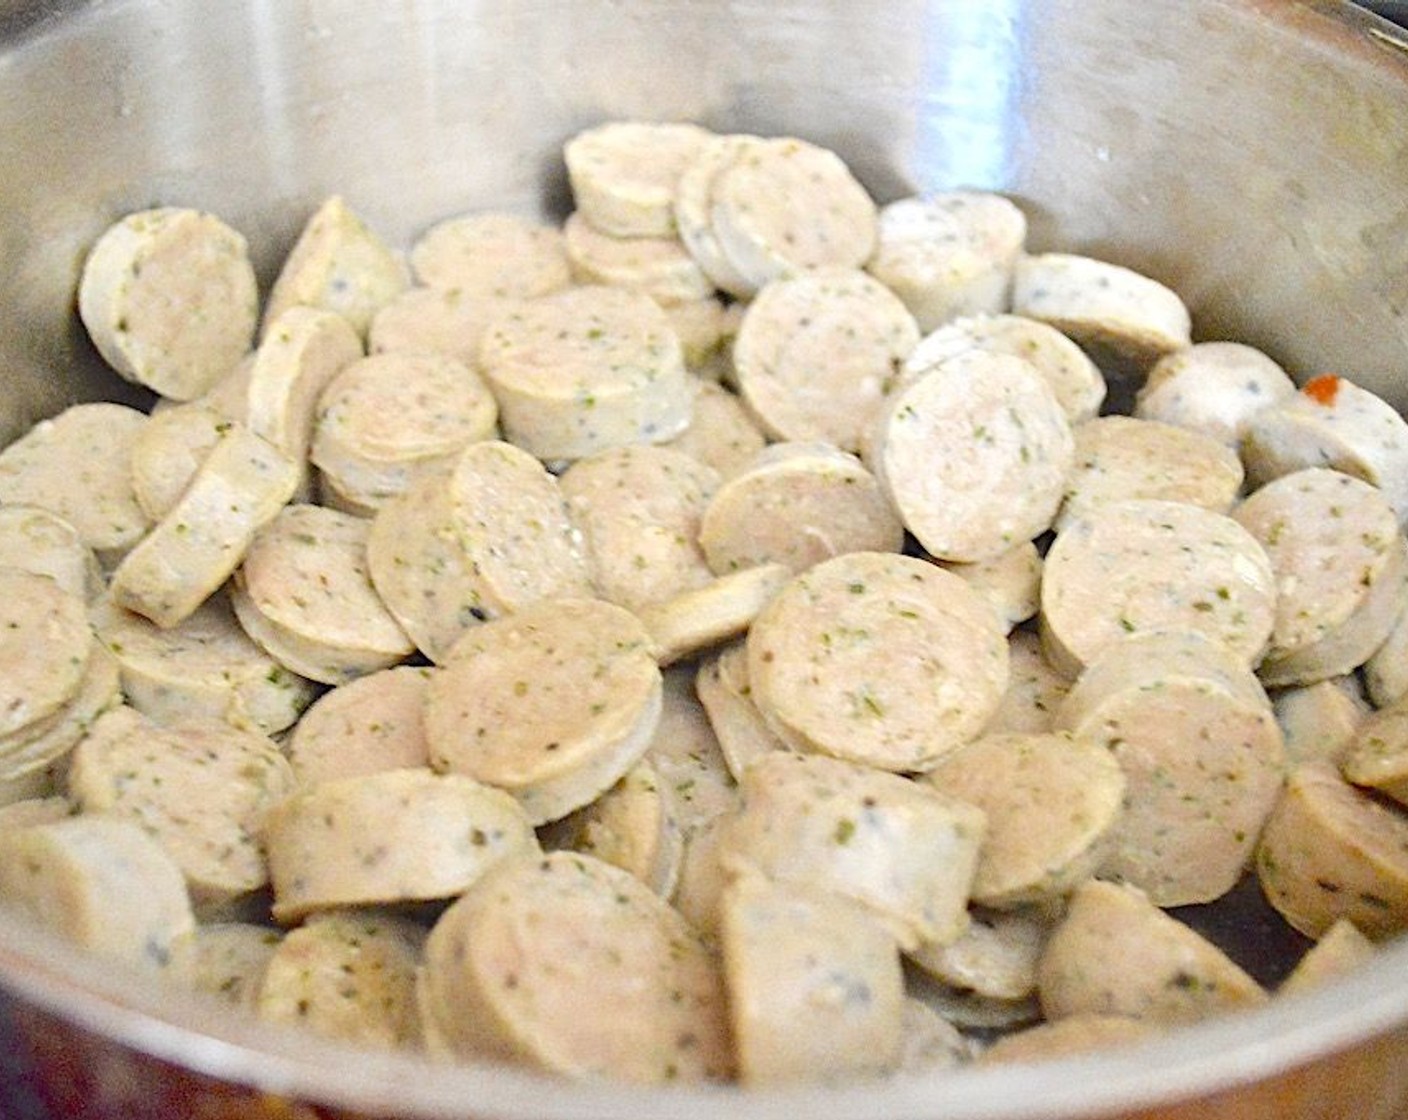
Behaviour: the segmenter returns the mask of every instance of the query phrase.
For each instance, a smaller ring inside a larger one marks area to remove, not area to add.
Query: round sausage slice
[[[1280,790],[1284,765],[1284,741],[1265,695],[1245,662],[1232,650],[1195,632],[1173,631],[1131,636],[1111,644],[1085,670],[1057,712],[1056,725],[1109,751],[1124,773],[1127,790],[1125,809],[1110,831],[1108,854],[1099,873],[1137,885],[1159,906],[1208,902],[1228,892],[1238,882]]]
[[[1261,543],[1272,563],[1277,585],[1275,624],[1261,674],[1268,685],[1303,684],[1352,671],[1386,640],[1402,609],[1406,574],[1404,544],[1392,508],[1380,490],[1345,473],[1323,468],[1312,468],[1283,476],[1258,489],[1232,515]]]
[[[433,767],[464,774],[514,794],[535,825],[559,818],[595,799],[625,774],[645,754],[661,711],[662,680],[651,653],[649,634],[630,612],[599,600],[549,600],[472,629],[460,639],[429,683],[424,724]]]
[[[266,1021],[305,1028],[323,1036],[374,1049],[418,1048],[422,1039],[415,993],[416,972],[422,961],[425,931],[406,918],[372,911],[322,914],[284,936],[268,960],[254,1000],[256,1014]]]
[[[757,875],[744,874],[725,886],[722,900],[720,941],[729,996],[730,1017],[741,1082],[748,1086],[830,1083],[890,1073],[900,1061],[904,1017],[904,984],[899,955],[892,934],[861,905],[841,895],[792,883],[771,882]]]
[[[1408,929],[1408,817],[1393,805],[1349,784],[1329,762],[1313,761],[1295,768],[1265,827],[1256,852],[1256,872],[1266,898],[1293,928],[1318,939],[1339,919],[1349,919],[1366,935],[1378,941]]]
[[[78,693],[95,642],[83,599],[63,588],[48,577],[12,568],[0,568],[0,739],[9,738],[33,728],[59,713]]]
[[[1326,375],[1312,379],[1298,392],[1257,413],[1247,426],[1242,449],[1249,477],[1256,486],[1301,469],[1328,467],[1361,479],[1381,489],[1402,524],[1408,525],[1408,421],[1386,400],[1342,377]]]
[[[338,313],[350,324],[359,337],[364,337],[374,313],[407,287],[408,277],[403,263],[338,195],[328,198],[310,218],[285,261],[269,293],[264,310],[263,336],[267,337],[280,317],[293,306],[319,308]]]
[[[462,215],[443,220],[419,236],[410,252],[410,265],[419,284],[456,293],[468,298],[530,299],[565,288],[572,282],[561,230],[513,214],[489,211]]]
[[[663,442],[679,434],[689,424],[692,396],[679,340],[660,307],[646,295],[603,286],[584,286],[531,301],[499,318],[487,331],[480,349],[480,366],[498,401],[505,438],[544,460],[576,459],[619,444]]]
[[[967,562],[989,559],[1048,530],[1059,507],[1074,458],[1074,441],[1063,410],[1041,375],[1023,359],[982,351],[970,351],[951,357],[888,399],[876,422],[867,458],[906,526],[930,554],[944,560]]]
[[[196,904],[225,902],[264,886],[269,876],[257,832],[265,811],[294,788],[293,773],[276,744],[263,735],[214,722],[192,721],[167,728],[124,706],[104,714],[74,751],[69,777],[69,793],[84,812],[102,813],[138,824],[157,839],[181,869]]]
[[[184,401],[200,396],[234,366],[252,343],[258,315],[258,287],[244,237],[213,215],[190,209],[162,207],[128,215],[109,228],[94,245],[84,263],[78,291],[78,313],[100,354],[125,379],[144,385],[167,398]]]
[[[1092,879],[1076,891],[1064,918],[1051,935],[1039,965],[1038,981],[1043,1011],[1051,1021],[1084,1014],[1121,1015],[1162,1024],[1181,1024],[1199,1021],[1218,1013],[1261,1005],[1268,998],[1264,990],[1213,944],[1181,922],[1160,910],[1135,888]]]
[[[301,716],[284,748],[300,786],[308,786],[327,780],[428,765],[429,757],[424,731],[423,710],[431,669],[419,666],[398,666],[365,675],[322,694]]]
[[[853,456],[827,443],[779,443],[760,452],[750,465],[720,486],[704,510],[698,529],[699,543],[713,571],[723,573],[766,563],[781,563],[797,574],[824,560],[852,551],[899,552],[904,542],[904,529],[875,477]]]
[[[1048,323],[1083,344],[1105,347],[1145,366],[1166,355],[1191,345],[1191,319],[1188,309],[1176,292],[1150,277],[1110,262],[1073,254],[1049,253],[1025,256],[1016,263],[1013,286],[1012,311]]]
[[[524,812],[511,796],[459,774],[437,774],[421,767],[325,780],[284,797],[266,813],[261,827],[274,897],[272,914],[281,923],[295,923],[316,911],[457,897],[500,860],[538,852],[537,840]]]
[[[924,778],[943,792],[981,808],[987,817],[987,828],[971,892],[972,901],[984,906],[1006,908],[1061,898],[1100,869],[1121,811],[1127,783],[1118,758],[1101,743],[1065,733],[1037,734],[988,734],[942,759]]]
[[[0,897],[6,905],[49,928],[83,949],[144,968],[164,968],[169,961],[174,943],[191,932],[195,924],[182,873],[158,842],[137,825],[111,816],[82,816],[0,832]]]
[[[314,698],[315,684],[285,668],[251,639],[237,621],[226,593],[218,592],[178,625],[164,629],[142,616],[116,605],[108,595],[91,606],[89,615],[97,635],[119,665],[123,693],[131,706],[161,723],[173,723],[195,718],[222,720],[236,727],[272,735],[291,727]]]
[[[1199,432],[1154,421],[1113,414],[1084,422],[1074,429],[1075,459],[1055,526],[1058,532],[1103,502],[1128,499],[1150,499],[1182,502],[1225,514],[1238,498],[1243,480],[1243,468],[1234,450]]]
[[[1284,369],[1267,355],[1245,344],[1233,342],[1201,342],[1158,360],[1137,395],[1134,416],[1195,430],[1236,450],[1253,416],[1265,408],[1294,396],[1296,386]]]
[[[83,600],[92,600],[103,588],[103,579],[94,554],[71,524],[47,510],[27,505],[2,505],[0,509],[0,568],[16,568],[51,579],[63,590]]]
[[[876,248],[865,267],[904,301],[926,333],[960,317],[1007,311],[1014,269],[1026,241],[1027,217],[1013,202],[997,194],[972,191],[954,191],[897,200],[879,209]]]
[[[573,463],[558,479],[573,523],[581,530],[592,565],[595,586],[600,597],[634,611],[706,584],[712,576],[698,541],[701,517],[720,480],[713,470],[683,452],[664,447],[632,446],[608,449]]]
[[[234,1006],[253,1012],[262,979],[270,959],[281,942],[282,932],[267,926],[232,921],[202,925],[173,943],[168,975],[183,986],[215,996]]]
[[[30,505],[45,509],[70,523],[104,566],[110,568],[148,531],[152,523],[136,499],[132,481],[132,457],[136,441],[150,419],[142,412],[122,404],[98,402],[74,405],[52,418],[38,423],[0,452],[0,503]]]
[[[600,231],[617,237],[667,237],[675,233],[674,208],[679,177],[709,141],[712,134],[697,125],[679,122],[612,121],[580,132],[565,144],[563,154],[569,181],[578,211]]]
[[[278,661],[306,678],[333,685],[395,664],[413,652],[415,646],[383,604],[371,582],[367,564],[367,545],[372,523],[342,512],[311,505],[290,505],[257,532],[234,579],[231,599],[236,615],[250,636]]]
[[[698,588],[682,592],[669,599],[642,609],[639,614],[651,637],[653,653],[660,664],[665,666],[738,637],[747,631],[759,614],[788,580],[790,572],[780,564],[768,563],[722,575]]]
[[[406,489],[419,475],[443,468],[463,447],[497,435],[497,407],[487,386],[471,368],[451,356],[429,353],[385,353],[353,361],[337,374],[319,396],[309,457],[320,473],[321,487],[351,511],[369,516],[391,496]]]
[[[599,231],[578,211],[567,218],[563,228],[565,248],[575,279],[582,284],[599,284],[623,288],[645,294],[664,307],[707,299],[714,294],[714,285],[680,241],[674,237],[619,237]]]
[[[521,306],[522,300],[468,295],[457,289],[414,287],[406,290],[382,307],[373,319],[368,333],[367,348],[369,354],[394,353],[438,353],[454,359],[477,372],[479,351],[485,333],[495,320]]]
[[[743,802],[721,839],[720,862],[727,874],[758,872],[768,878],[836,892],[863,904],[888,926],[905,950],[927,942],[947,943],[956,939],[968,925],[967,903],[985,828],[985,814],[975,806],[942,793],[937,788],[876,769],[822,756],[775,752],[755,760],[742,775],[740,786]]]
[[[448,1057],[498,1057],[579,1079],[607,1078],[640,1085],[727,1079],[733,1071],[723,981],[713,957],[678,913],[631,875],[587,854],[559,852],[541,858],[506,861],[486,875],[440,917],[430,935],[418,984],[419,1003],[431,1050]]]
[[[734,370],[742,398],[770,435],[781,440],[824,441],[848,451],[857,451],[885,392],[920,336],[912,315],[892,292],[866,273],[853,269],[821,266],[767,283],[745,310],[733,349]]]
[[[1232,518],[1184,503],[1147,499],[1104,502],[1070,524],[1057,538],[1045,557],[1041,593],[1041,629],[1043,644],[1054,665],[1072,677],[1113,642],[1129,634],[1178,629],[1198,632],[1225,643],[1250,665],[1257,664],[1267,646],[1279,605],[1272,563],[1256,537]]]
[[[537,460],[512,444],[485,440],[462,451],[446,474],[427,475],[390,500],[376,513],[367,544],[368,569],[376,592],[415,644],[432,660],[440,661],[459,636],[477,623],[552,597],[579,597],[589,593],[589,573],[579,535],[570,522],[560,485]]]
[[[836,153],[797,138],[781,137],[743,146],[711,182],[711,228],[724,255],[735,271],[758,289],[781,276],[831,265],[858,269],[870,258],[877,240],[877,215],[875,203]]]
[[[975,349],[1021,358],[1032,364],[1046,379],[1072,426],[1096,416],[1106,396],[1107,386],[1099,368],[1076,343],[1055,328],[1034,319],[1008,314],[981,314],[949,321],[925,336],[910,354],[901,373],[901,384],[918,377],[932,367],[960,353]]]
[[[149,518],[157,522],[171,510],[189,485],[201,464],[231,426],[231,421],[215,410],[196,401],[154,412],[135,442],[132,451],[132,484],[135,497]]]
[[[992,609],[958,577],[920,559],[881,553],[850,553],[819,564],[787,584],[754,621],[747,638],[749,678],[753,697],[766,720],[786,743],[894,771],[926,770],[944,755],[976,737],[997,708],[1008,681],[1008,652],[1004,631]]]
[[[189,618],[237,569],[258,529],[272,519],[294,494],[299,470],[293,460],[246,427],[233,424],[207,456],[178,502],[141,542],[128,553],[113,574],[109,589],[116,603],[169,628]]]

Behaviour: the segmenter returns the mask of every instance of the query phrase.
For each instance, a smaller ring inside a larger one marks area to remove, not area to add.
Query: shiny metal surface
[[[566,199],[557,150],[571,132],[607,117],[690,118],[721,128],[801,135],[840,150],[878,197],[959,185],[1000,189],[1032,216],[1031,245],[1088,251],[1152,273],[1187,296],[1199,338],[1236,338],[1262,346],[1300,375],[1335,369],[1408,405],[1408,45],[1395,28],[1343,3],[1275,0],[897,0],[883,5],[837,0],[387,0],[101,0],[31,3],[4,0],[0,19],[0,442],[72,400],[129,393],[101,370],[72,313],[74,285],[85,248],[121,212],[157,203],[202,206],[248,234],[265,282],[313,205],[339,191],[388,239],[402,242],[437,217],[487,204],[562,213]],[[1076,1118],[1390,1117],[1408,1115],[1408,944],[1331,989],[1128,1051],[1057,1066],[975,1071],[912,1082],[799,1093],[647,1092],[565,1085],[502,1069],[429,1069],[412,1058],[363,1055],[245,1023],[77,956],[0,914],[0,1006],[42,1099],[64,1116],[309,1116],[308,1100],[342,1115],[424,1117],[783,1117]]]

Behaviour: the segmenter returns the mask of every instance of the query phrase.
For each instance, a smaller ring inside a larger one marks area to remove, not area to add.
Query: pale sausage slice
[[[1056,919],[1039,906],[1000,911],[971,906],[969,926],[959,938],[947,944],[922,944],[905,955],[929,977],[945,985],[952,993],[969,995],[971,1007],[977,1000],[1014,1003],[1028,999],[1035,992],[1037,962]]]
[[[1085,1053],[1134,1044],[1156,1036],[1160,1030],[1148,1021],[1125,1016],[1094,1013],[1077,1013],[1054,1021],[1037,1025],[999,1038],[979,1056],[978,1061],[984,1064],[1058,1060]]]
[[[49,577],[13,568],[0,568],[0,741],[37,727],[61,711],[77,694],[95,644],[83,599],[61,587]]]
[[[899,552],[904,542],[904,529],[877,480],[857,458],[827,443],[777,443],[760,452],[749,465],[719,487],[703,512],[698,528],[699,542],[712,570],[721,574],[765,563],[782,563],[795,573],[838,555],[853,551]]]
[[[1258,489],[1232,515],[1261,543],[1272,563],[1277,585],[1275,624],[1261,674],[1268,685],[1303,684],[1352,671],[1384,642],[1402,610],[1406,572],[1404,545],[1392,507],[1377,488],[1341,472],[1323,468],[1312,468],[1282,476]]]
[[[720,385],[696,377],[691,383],[693,395],[692,418],[689,427],[664,445],[689,454],[714,469],[725,479],[743,470],[766,445],[766,436],[736,394]]]
[[[1276,692],[1273,699],[1273,709],[1284,736],[1288,763],[1293,765],[1315,758],[1322,758],[1337,763],[1352,744],[1359,729],[1372,710],[1356,677],[1347,676],[1323,680],[1310,685],[1287,688]]]
[[[574,288],[529,302],[499,318],[486,332],[480,351],[480,366],[497,399],[505,437],[543,460],[577,459],[612,446],[635,443],[661,443],[678,435],[689,423],[692,400],[680,342],[663,311],[649,297],[633,292],[597,285]]]
[[[495,320],[521,305],[522,300],[469,295],[457,289],[413,287],[407,289],[381,308],[371,322],[367,342],[367,353],[438,353],[452,358],[477,371],[479,350],[485,333]]]
[[[679,593],[666,600],[641,609],[639,615],[650,634],[655,657],[662,666],[669,665],[692,655],[729,641],[745,633],[757,617],[789,579],[789,572],[782,564],[766,563],[719,576],[700,587]]]
[[[437,770],[463,773],[515,795],[535,825],[555,820],[593,800],[620,779],[645,753],[660,715],[662,683],[644,627],[630,612],[597,599],[549,600],[467,631],[430,681],[424,723],[432,764]]]
[[[958,576],[991,605],[1006,631],[1010,634],[1014,627],[1038,614],[1043,560],[1034,542],[1026,541],[988,560],[969,563],[939,562],[944,569]]]
[[[1256,414],[1247,427],[1241,447],[1248,475],[1254,485],[1262,485],[1278,477],[1307,468],[1326,467],[1346,473],[1380,488],[1402,524],[1408,524],[1408,424],[1395,408],[1379,396],[1342,377],[1326,375],[1307,381],[1301,391]]]
[[[1105,399],[1108,389],[1100,369],[1073,340],[1049,325],[1027,317],[1008,314],[981,314],[949,321],[923,337],[904,364],[899,383],[906,384],[939,363],[958,354],[974,349],[1021,358],[1032,364],[1044,377],[1072,425],[1095,417]]]
[[[1374,957],[1377,951],[1375,944],[1361,933],[1353,923],[1346,919],[1338,919],[1300,959],[1293,970],[1275,991],[1278,996],[1318,987],[1354,970]]]
[[[1150,364],[1165,355],[1191,345],[1191,320],[1189,311],[1177,293],[1151,277],[1122,266],[1089,257],[1062,253],[1046,253],[1022,257],[1015,266],[1012,300],[1012,311],[1050,324],[1082,344],[1104,346],[1140,364]]]
[[[487,211],[446,218],[421,234],[411,249],[409,262],[416,279],[423,285],[457,293],[467,298],[529,299],[567,287],[572,279],[560,229],[513,214]]]
[[[132,492],[149,519],[158,521],[165,516],[181,497],[204,460],[231,426],[231,420],[203,403],[193,402],[155,411],[140,433],[132,449]]]
[[[297,467],[294,461],[249,429],[236,424],[221,436],[174,507],[126,557],[114,572],[109,588],[115,602],[167,628],[188,619],[225,581],[238,566],[259,528],[272,519],[293,495],[297,485]]]
[[[709,137],[681,173],[675,188],[674,217],[678,235],[696,261],[717,288],[741,300],[748,300],[756,293],[758,285],[740,273],[727,257],[714,231],[713,220],[714,187],[718,176],[739,157],[762,143],[761,138],[745,134],[727,134]]]
[[[1082,423],[1074,429],[1075,459],[1055,526],[1058,532],[1102,503],[1113,500],[1151,499],[1183,502],[1225,514],[1238,498],[1243,480],[1242,464],[1233,450],[1202,433],[1150,420],[1112,414]]]
[[[671,899],[679,878],[683,854],[684,836],[674,806],[672,795],[647,756],[638,763],[595,801],[544,828],[541,835],[545,849],[585,852],[633,875],[662,898]]]
[[[1137,499],[1103,502],[1062,531],[1046,555],[1041,588],[1041,632],[1045,650],[1055,666],[1072,677],[1113,642],[1130,634],[1175,629],[1195,631],[1225,643],[1249,665],[1257,664],[1267,646],[1280,601],[1271,561],[1256,537],[1233,518],[1181,502]]]
[[[708,715],[696,693],[694,666],[683,665],[662,670],[662,708],[655,734],[644,758],[654,769],[666,792],[681,831],[687,838],[703,828],[717,816],[734,808],[738,802],[737,788]]]
[[[84,949],[144,968],[163,968],[169,962],[174,942],[193,931],[195,924],[181,871],[157,842],[136,824],[108,816],[78,816],[31,827],[0,832],[0,901]]]
[[[775,752],[755,760],[741,776],[742,807],[730,821],[721,840],[720,861],[727,874],[756,871],[769,878],[834,891],[864,904],[887,925],[902,948],[954,941],[968,925],[967,903],[985,828],[984,812],[931,786],[878,770],[822,756]]]
[[[430,668],[406,665],[378,671],[339,686],[323,694],[302,714],[284,748],[299,784],[305,787],[326,780],[429,765],[423,722],[425,694],[431,672]]]
[[[100,591],[104,582],[92,549],[85,543],[74,526],[55,514],[35,505],[0,505],[0,567],[15,568],[52,579],[60,588],[81,599],[92,600]]]
[[[920,559],[884,553],[850,553],[819,564],[791,580],[757,617],[747,636],[748,674],[754,700],[773,730],[790,745],[895,771],[927,770],[943,755],[976,737],[998,707],[1008,680],[1008,652],[1004,631],[992,609],[958,577]]]
[[[226,594],[218,591],[178,625],[164,629],[142,616],[118,606],[106,594],[91,606],[89,614],[96,633],[120,667],[122,690],[129,704],[162,724],[194,718],[218,719],[237,727],[272,735],[291,727],[315,697],[315,684],[287,669],[253,642],[238,623]]]
[[[1199,343],[1158,360],[1137,395],[1134,411],[1136,417],[1176,425],[1202,433],[1236,450],[1255,413],[1294,396],[1297,387],[1283,368],[1263,352],[1243,343],[1215,341]]]
[[[297,468],[300,498],[306,500],[312,496],[311,477],[306,460],[313,441],[320,396],[341,370],[363,356],[362,343],[345,318],[326,310],[299,306],[292,308],[269,327],[250,368],[247,392],[247,423],[249,428],[289,456]]]
[[[1408,816],[1392,805],[1347,783],[1331,764],[1316,761],[1301,765],[1291,773],[1284,792],[1268,820],[1256,853],[1256,872],[1267,899],[1294,928],[1311,937],[1321,937],[1337,920],[1348,919],[1373,940],[1381,940],[1408,928]]]
[[[725,887],[722,902],[720,942],[729,996],[730,1019],[741,1081],[746,1086],[838,1083],[854,1078],[884,1075],[898,1066],[902,1048],[904,988],[900,959],[893,937],[864,907],[841,895],[796,884],[771,882],[756,875],[742,875]]]
[[[422,767],[325,780],[284,797],[266,813],[261,826],[274,898],[272,912],[277,921],[293,924],[315,911],[457,897],[500,860],[536,853],[539,846],[526,816],[511,796],[459,774],[436,774]]]
[[[254,1000],[256,1014],[265,1021],[302,1027],[323,1036],[375,1049],[417,1048],[422,1040],[415,996],[415,976],[422,959],[425,932],[418,924],[388,913],[327,913],[286,934],[268,960]]]
[[[419,1005],[432,1052],[444,1057],[498,1057],[579,1080],[611,1079],[639,1085],[726,1079],[734,1072],[723,983],[717,963],[678,913],[631,875],[585,854],[560,852],[538,859],[509,860],[490,872],[445,912],[431,931],[418,984]]]
[[[404,264],[349,206],[340,196],[331,196],[311,217],[285,260],[269,294],[264,311],[263,331],[266,338],[279,318],[292,307],[314,307],[336,312],[348,321],[360,337],[364,337],[376,311],[402,291],[409,282]]]
[[[670,122],[613,121],[579,132],[564,145],[563,154],[569,181],[578,211],[600,231],[619,237],[667,237],[675,232],[674,209],[678,178],[712,137],[710,132],[694,124]]]
[[[890,397],[877,417],[867,459],[909,531],[937,558],[965,563],[991,558],[1048,530],[1063,497],[1075,454],[1072,434],[1062,408],[1042,376],[1024,359],[982,351],[968,351],[945,361]]]
[[[1230,890],[1239,879],[1282,786],[1284,742],[1265,695],[1250,670],[1235,652],[1194,632],[1170,631],[1132,636],[1111,644],[1086,669],[1057,712],[1056,725],[1109,750],[1125,774],[1127,793],[1124,811],[1112,829],[1101,875],[1135,884],[1159,905],[1170,906],[1211,901]]]
[[[558,479],[572,521],[582,532],[598,596],[634,611],[703,585],[713,578],[698,541],[701,518],[720,481],[716,472],[683,452],[664,447],[630,446],[604,450],[574,463]]]
[[[877,240],[877,212],[873,200],[836,153],[798,138],[779,137],[743,146],[713,180],[711,187],[711,228],[729,265],[758,289],[781,276],[830,265],[857,269],[870,258]]]
[[[1402,804],[1408,805],[1408,705],[1400,704],[1372,713],[1359,724],[1338,762],[1343,776],[1355,785],[1380,792]]]
[[[773,751],[787,749],[786,745],[770,728],[752,699],[747,670],[747,652],[745,643],[735,641],[699,665],[695,686],[699,699],[705,709],[730,773],[737,780],[754,760]]]
[[[200,925],[173,943],[168,976],[182,985],[217,997],[233,1006],[253,1011],[264,973],[283,936],[281,932],[268,926],[232,921]]]
[[[374,517],[367,547],[368,566],[374,589],[415,644],[432,660],[441,660],[459,636],[480,621],[522,608],[545,598],[588,595],[589,573],[579,535],[570,522],[559,484],[532,455],[502,441],[484,441],[465,448],[444,475],[428,475],[386,503]]]
[[[971,892],[972,901],[985,906],[1007,908],[1061,898],[1100,869],[1122,809],[1127,783],[1117,757],[1098,741],[1055,732],[1047,734],[987,734],[941,760],[923,779],[947,794],[979,807],[987,816],[987,828]]]
[[[71,524],[105,567],[112,567],[149,529],[151,522],[136,499],[132,482],[132,455],[136,441],[149,420],[144,413],[119,403],[75,404],[53,418],[39,422],[17,440],[0,451],[0,503],[32,505],[47,510]]]
[[[1013,270],[1026,242],[1027,226],[1026,214],[1007,198],[988,192],[953,191],[896,200],[879,209],[876,248],[865,267],[904,301],[924,331],[930,331],[963,316],[1005,312],[1009,307]]]
[[[855,452],[898,369],[919,340],[919,330],[908,310],[892,292],[866,273],[852,268],[820,267],[778,279],[765,285],[745,310],[732,351],[735,374],[742,398],[773,439],[825,442]]]
[[[212,721],[192,721],[169,727],[156,724],[125,706],[104,714],[75,750],[68,778],[70,795],[85,813],[100,813],[136,823],[156,838],[184,873],[195,903],[222,903],[262,887],[269,877],[257,831],[265,811],[294,788],[293,773],[277,746],[265,736]]]
[[[465,446],[497,435],[497,406],[486,384],[468,365],[448,355],[428,353],[385,353],[353,361],[341,370],[325,388],[318,400],[309,457],[319,471],[322,491],[352,512],[369,516],[392,495],[404,491],[416,477],[444,467]]]
[[[1039,966],[1038,980],[1043,1010],[1051,1021],[1086,1014],[1127,1016],[1157,1024],[1186,1024],[1231,1010],[1264,1004],[1267,993],[1212,943],[1175,918],[1160,910],[1135,888],[1093,880],[1076,890],[1066,915],[1048,941]]]
[[[565,248],[575,280],[583,284],[600,284],[633,290],[648,296],[664,307],[707,299],[714,294],[714,285],[677,237],[622,237],[602,232],[590,224],[580,211],[567,217],[563,230]]]
[[[103,648],[94,646],[77,691],[69,702],[54,715],[0,741],[0,783],[13,783],[31,776],[48,775],[51,781],[66,768],[68,755],[87,734],[100,715],[122,702],[117,663]]]
[[[231,598],[236,615],[250,636],[278,661],[306,678],[328,684],[336,684],[395,664],[414,652],[414,645],[380,599],[371,582],[367,562],[367,544],[372,523],[338,511],[310,505],[289,505],[257,532],[234,579]]]
[[[190,209],[163,207],[130,214],[111,226],[99,239],[86,258],[77,291],[80,318],[101,355],[120,375],[173,400],[188,400],[200,396],[235,365],[252,342],[258,315],[258,287],[244,237],[213,215]]]

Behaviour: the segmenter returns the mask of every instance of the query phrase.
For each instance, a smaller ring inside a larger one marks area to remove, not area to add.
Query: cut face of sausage
[[[623,776],[647,750],[660,715],[662,683],[643,624],[625,610],[599,600],[551,600],[470,630],[455,646],[429,685],[424,722],[432,765],[438,770],[464,773],[514,794],[535,824],[555,820],[593,800]]]
[[[754,701],[773,730],[788,744],[895,771],[926,770],[951,750],[976,737],[997,708],[1008,681],[1008,654],[1004,630],[991,608],[958,577],[922,560],[885,553],[851,553],[817,565],[785,586],[756,619],[747,637],[748,673]]]
[[[732,1072],[724,989],[718,965],[681,916],[632,876],[586,854],[558,852],[540,859],[509,860],[484,877],[441,916],[430,934],[418,987],[422,1017],[432,1049],[447,1056],[498,1057],[579,1079],[611,1078],[638,1084],[722,1080]]]

